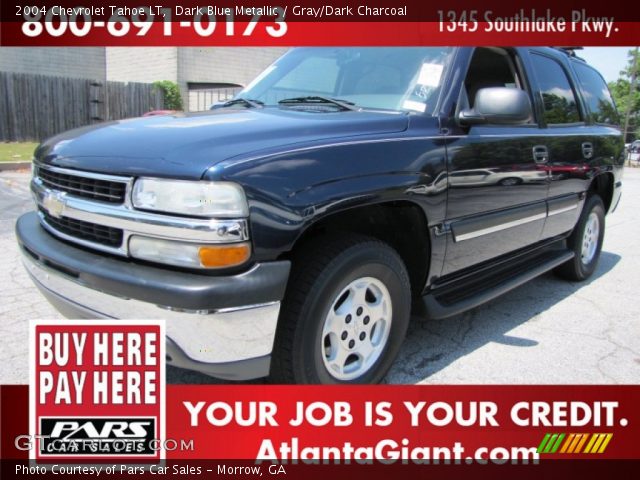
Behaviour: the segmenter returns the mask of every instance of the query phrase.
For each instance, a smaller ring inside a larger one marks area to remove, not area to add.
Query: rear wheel
[[[574,258],[557,268],[555,272],[560,276],[569,280],[581,281],[590,277],[597,267],[604,237],[605,217],[605,208],[599,195],[593,195],[588,197],[577,225],[567,241],[567,245],[575,254]]]
[[[410,316],[411,294],[409,279],[405,266],[398,254],[387,244],[365,236],[347,234],[343,236],[327,238],[303,247],[294,260],[294,266],[280,317],[272,359],[271,380],[280,383],[377,383],[381,381],[395,359],[407,330]]]

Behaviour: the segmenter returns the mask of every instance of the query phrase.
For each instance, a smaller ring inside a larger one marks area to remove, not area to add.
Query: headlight
[[[250,244],[245,242],[241,243],[218,245],[203,245],[191,243],[145,237],[136,235],[131,237],[129,241],[129,252],[132,257],[144,260],[183,267],[198,268],[227,268],[243,264],[250,258],[251,252]]]
[[[248,216],[248,208],[244,192],[239,185],[227,182],[188,181],[141,178],[134,183],[132,195],[132,201],[134,208],[194,216],[231,218],[244,217]]]

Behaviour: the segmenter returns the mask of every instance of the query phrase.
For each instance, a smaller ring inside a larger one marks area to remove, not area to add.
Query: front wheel
[[[512,186],[519,185],[523,182],[521,178],[513,177],[509,177],[503,179],[498,182],[499,185],[504,186]]]
[[[410,317],[411,293],[408,275],[404,264],[398,254],[388,244],[363,236],[346,234],[339,237],[326,238],[301,248],[294,260],[293,270],[278,326],[272,361],[271,380],[280,383],[336,384],[341,383],[380,383],[393,362],[406,333]]]
[[[582,281],[590,277],[597,267],[604,237],[605,219],[605,208],[599,195],[592,195],[587,198],[582,213],[574,230],[567,241],[567,245],[575,254],[574,258],[556,269],[555,273],[564,278],[575,281]]]

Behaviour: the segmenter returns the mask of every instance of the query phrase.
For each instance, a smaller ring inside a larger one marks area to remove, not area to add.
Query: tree
[[[176,83],[168,80],[162,81],[157,81],[153,83],[153,86],[161,90],[163,94],[164,98],[164,105],[165,109],[174,110],[182,110],[183,106],[182,100],[179,87]]]
[[[638,80],[638,75],[640,68],[640,53],[636,47],[628,52],[629,61],[626,67],[620,72],[620,76],[617,81],[609,83],[609,88],[615,101],[624,123],[628,123],[625,140],[626,142],[630,142],[635,138],[640,138],[640,83]]]

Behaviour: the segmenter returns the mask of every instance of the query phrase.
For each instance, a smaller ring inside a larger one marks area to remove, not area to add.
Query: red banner
[[[561,3],[542,5],[537,2],[526,1],[513,5],[502,2],[484,2],[481,7],[466,1],[456,2],[455,6],[431,4],[405,4],[375,0],[358,5],[344,0],[333,2],[308,1],[303,5],[282,1],[273,4],[262,1],[233,2],[225,1],[205,6],[186,0],[168,5],[161,5],[131,2],[96,2],[88,8],[72,0],[58,1],[47,0],[34,7],[27,2],[3,3],[1,7],[0,45],[12,46],[255,46],[438,45],[635,45],[640,43],[640,35],[636,26],[640,13],[625,2]]]
[[[232,28],[222,25],[209,33],[206,28],[198,29],[190,22],[152,23],[143,35],[139,35],[140,30],[134,27],[121,27],[128,32],[116,37],[108,28],[109,22],[96,23],[81,37],[69,28],[53,27],[64,31],[59,35],[46,26],[56,24],[41,22],[34,35],[28,38],[23,32],[28,24],[9,22],[2,24],[1,44],[6,46],[233,46],[380,46],[457,45],[461,46],[482,45],[576,45],[593,46],[597,45],[618,46],[634,45],[640,43],[640,32],[636,22],[617,22],[610,32],[588,30],[577,24],[571,24],[563,30],[553,29],[528,29],[524,26],[518,31],[499,31],[485,23],[480,23],[475,31],[471,32],[460,29],[449,31],[438,22],[292,22],[287,24],[285,35],[274,37],[270,32],[279,28],[272,22],[261,22],[255,25],[244,22],[234,23]],[[252,34],[244,35],[249,29]]]
[[[496,464],[518,462],[536,463],[541,460],[607,460],[640,459],[638,438],[640,386],[368,386],[358,387],[240,386],[173,386],[167,386],[165,443],[168,459],[234,459],[254,462],[260,458],[265,463],[301,463],[315,459],[328,459],[334,464],[374,463],[375,458],[386,464],[489,463]],[[27,458],[26,439],[16,439],[27,432],[26,386],[2,387],[2,458]]]
[[[640,459],[640,445],[637,441],[637,427],[640,423],[640,415],[635,407],[640,400],[640,387],[430,386],[322,387],[211,387],[189,386],[169,389],[167,426],[168,438],[193,439],[198,446],[193,452],[167,453],[172,458],[212,458],[245,459],[265,458],[276,455],[278,460],[326,458],[336,454],[343,460],[371,459],[376,457],[405,458],[409,463],[433,460],[434,449],[440,448],[443,456],[452,460],[487,460],[490,456],[512,458],[529,455],[524,449],[536,450],[547,434],[556,435],[554,442],[560,442],[558,448],[543,446],[539,456],[560,459],[569,454],[568,449],[560,451],[571,435],[613,434],[602,451],[588,449],[589,437],[580,450],[575,448],[582,438],[577,441],[571,455],[582,458],[593,458],[595,454],[610,459]]]

